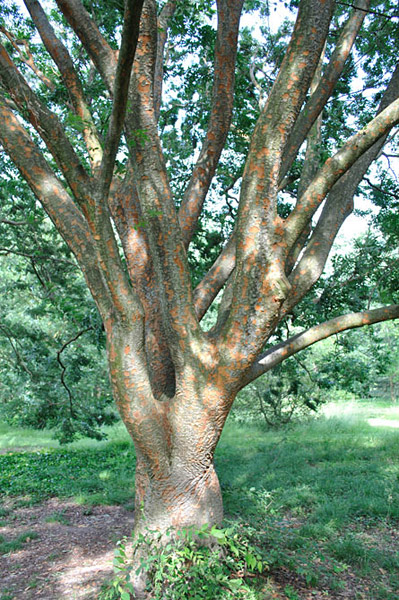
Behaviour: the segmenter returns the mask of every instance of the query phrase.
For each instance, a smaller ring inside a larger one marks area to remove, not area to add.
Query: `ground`
[[[9,539],[15,539],[27,533],[22,549],[0,556],[0,600],[95,600],[98,596],[102,583],[112,577],[112,564],[115,542],[131,532],[133,524],[133,512],[121,506],[82,506],[75,502],[52,498],[37,505],[15,508],[15,501],[8,501],[2,505],[10,512],[9,524],[0,528],[1,535]],[[351,569],[346,569],[340,576],[342,588],[338,590],[311,590],[305,576],[296,575],[289,568],[280,567],[267,574],[264,579],[264,600],[295,600],[349,600],[370,598],[367,578],[360,580]],[[380,529],[368,531],[368,537],[374,545],[379,542],[383,546],[390,540],[389,551],[399,550],[399,530]],[[298,518],[288,516],[276,524],[281,532],[292,532],[304,525]],[[384,578],[384,570],[380,569],[379,577]]]
[[[38,505],[17,508],[12,511],[12,520],[9,524],[0,528],[1,536],[15,539],[22,534],[32,533],[32,538],[28,538],[21,549],[4,555],[0,555],[0,591],[2,600],[21,599],[61,600],[90,599],[96,598],[102,582],[112,576],[112,559],[116,541],[122,537],[131,533],[133,522],[133,513],[120,506],[95,506],[90,508],[68,501],[51,498]],[[12,508],[12,501],[3,505],[8,508]]]
[[[273,431],[257,425],[228,422],[216,454],[216,467],[221,481],[227,518],[226,525],[246,529],[270,568],[263,574],[250,579],[251,600],[399,600],[399,404],[368,400],[354,403],[344,402],[328,405],[317,419]],[[133,523],[134,451],[125,431],[116,426],[108,431],[108,439],[103,441],[81,440],[68,447],[59,447],[50,433],[23,430],[0,423],[0,600],[98,600],[102,583],[112,577],[112,559],[116,541],[131,532]],[[232,570],[231,579],[241,578],[241,572]]]

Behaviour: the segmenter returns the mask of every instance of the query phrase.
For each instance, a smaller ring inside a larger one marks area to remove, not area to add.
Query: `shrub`
[[[205,526],[200,529],[189,528],[176,532],[169,529],[166,533],[166,541],[160,533],[148,530],[144,534],[139,534],[133,543],[133,556],[140,556],[139,565],[134,566],[127,556],[126,537],[119,543],[115,552],[114,567],[117,577],[100,593],[100,600],[129,600],[133,591],[130,576],[134,567],[137,575],[145,574],[148,579],[147,587],[152,593],[151,597],[155,600],[208,600],[247,599],[251,597],[251,591],[246,582],[248,574],[261,573],[267,568],[267,564],[262,558],[259,552],[250,542],[248,532],[231,527],[223,528]]]

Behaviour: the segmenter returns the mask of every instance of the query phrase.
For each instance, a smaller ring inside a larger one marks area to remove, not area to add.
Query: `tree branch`
[[[143,7],[140,38],[137,50],[129,100],[134,108],[127,116],[127,139],[134,166],[138,195],[143,222],[147,235],[157,283],[159,287],[163,321],[174,362],[180,369],[186,361],[185,354],[192,352],[191,341],[201,337],[201,333],[193,305],[191,283],[185,250],[183,244],[175,206],[170,187],[164,158],[158,133],[154,104],[153,86],[155,67],[157,32],[156,6],[154,0],[146,0]],[[143,135],[135,135],[139,132]]]
[[[61,355],[67,347],[69,345],[78,339],[82,335],[88,331],[93,330],[93,327],[89,327],[80,331],[74,336],[64,343],[60,350],[57,351],[57,361],[62,369],[61,374],[61,384],[65,389],[68,395],[70,410],[70,414],[71,418],[75,418],[75,412],[73,406],[73,400],[72,393],[70,389],[67,385],[65,381],[66,366],[61,359]]]
[[[37,0],[24,0],[26,6],[33,20],[45,46],[58,68],[69,94],[77,116],[81,119],[83,136],[90,159],[92,168],[95,171],[102,159],[102,154],[101,141],[94,122],[85,99],[82,84],[79,76],[75,69],[71,58],[67,49],[61,41],[56,36],[54,30],[40,4]]]
[[[284,254],[287,249],[283,235],[283,224],[277,213],[277,198],[280,168],[282,156],[288,136],[292,129],[316,70],[327,35],[334,8],[334,1],[320,3],[315,0],[301,0],[297,18],[291,40],[276,80],[255,127],[243,175],[237,225],[236,276],[230,315],[221,334],[225,340],[227,351],[232,355],[239,354],[247,365],[256,357],[277,320],[280,307],[288,291],[288,285],[284,270]],[[271,296],[273,301],[267,304],[262,300]]]
[[[387,135],[385,135],[360,157],[342,178],[336,182],[330,191],[319,219],[314,229],[312,236],[300,261],[291,275],[290,280],[292,287],[283,308],[284,313],[290,312],[292,308],[309,290],[321,275],[338,231],[347,217],[353,211],[353,198],[360,183],[371,164],[379,155],[387,139]],[[398,63],[387,88],[381,100],[377,115],[399,97],[399,63]]]
[[[101,75],[110,92],[112,93],[117,64],[117,54],[109,45],[104,38],[86,10],[80,0],[56,0],[57,5],[82,43],[87,52]]]
[[[159,119],[162,97],[163,76],[164,70],[164,58],[165,48],[167,40],[169,23],[175,12],[177,4],[175,0],[168,0],[162,9],[158,19],[158,31],[157,52],[154,79],[154,103],[156,120]]]
[[[198,319],[201,320],[217,295],[224,285],[235,267],[235,246],[236,240],[234,235],[232,235],[225,246],[223,250],[208,272],[194,290],[194,299],[195,307]]]
[[[133,175],[129,169],[123,182],[113,190],[110,196],[110,208],[122,245],[131,282],[139,297],[145,313],[145,347],[148,367],[152,390],[156,399],[174,396],[174,370],[168,346],[165,339],[159,295],[156,283],[156,278],[147,236],[146,227],[140,227],[138,223],[143,222]]]
[[[367,124],[367,126],[351,137],[334,156],[330,157],[322,167],[306,191],[298,201],[292,212],[286,221],[285,233],[289,248],[291,248],[333,186],[356,161],[365,152],[380,138],[386,135],[399,121],[399,100],[398,98]]]
[[[276,366],[291,356],[317,342],[337,333],[351,329],[373,324],[380,322],[399,318],[399,305],[391,305],[385,307],[363,311],[364,312],[351,313],[337,317],[313,327],[308,330],[298,334],[279,344],[268,350],[259,357],[243,378],[241,387],[243,387],[252,381]]]
[[[27,364],[19,351],[16,344],[12,336],[7,327],[1,324],[0,325],[0,331],[3,331],[9,342],[15,354],[17,360],[17,364],[20,364],[23,370],[28,373],[31,378],[34,379],[35,375],[29,368]]]
[[[396,17],[397,19],[397,15],[389,15],[380,11],[376,11],[371,9],[367,9],[363,7],[361,7],[361,4],[358,0],[357,4],[343,2],[341,1],[337,1],[337,4],[344,6],[352,7],[353,8],[357,10],[361,10],[365,12],[365,13],[374,14],[378,16],[380,16],[390,20]]]
[[[179,212],[179,219],[185,244],[187,248],[194,233],[202,207],[226,141],[231,122],[234,96],[235,67],[236,61],[238,32],[243,0],[217,0],[218,25],[214,64],[214,78],[212,96],[212,104],[206,136],[202,146],[200,154],[184,196]]]
[[[0,129],[0,142],[42,205],[60,233],[74,254],[85,276],[90,289],[102,315],[108,315],[112,306],[109,300],[99,265],[99,258],[96,252],[94,241],[88,226],[79,210],[75,205],[31,138],[14,114],[2,100],[0,95],[0,117],[2,125]]]
[[[328,99],[333,91],[340,76],[358,33],[366,15],[365,9],[370,5],[370,0],[359,0],[359,5],[349,18],[342,31],[330,60],[324,72],[320,82],[301,112],[288,139],[282,162],[280,174],[280,180],[286,175],[302,144],[316,119],[323,109]]]
[[[17,106],[19,111],[34,127],[46,144],[75,195],[84,208],[90,204],[89,179],[62,126],[57,116],[45,106],[31,89],[17,69],[7,53],[4,47],[0,45],[0,79]]]
[[[0,254],[5,255],[12,254],[23,257],[28,258],[34,261],[39,260],[48,261],[52,261],[56,263],[67,264],[71,266],[76,267],[75,263],[67,259],[58,258],[48,255],[39,255],[39,256],[12,249],[13,248],[0,247]]]
[[[46,86],[52,91],[54,91],[55,87],[54,83],[38,68],[34,60],[34,58],[30,50],[27,40],[23,39],[18,39],[10,32],[4,27],[0,25],[0,30],[8,39],[12,45],[17,51],[19,55],[21,61],[25,63]],[[21,47],[21,46],[25,49],[26,57]]]
[[[32,222],[24,221],[16,221],[8,219],[0,219],[0,223],[3,223],[12,226],[19,226],[32,225]]]
[[[121,45],[119,53],[113,92],[113,101],[112,110],[105,143],[103,159],[101,164],[100,187],[100,198],[104,199],[108,197],[108,193],[112,178],[115,160],[125,119],[128,94],[132,67],[135,55],[138,40],[140,19],[143,4],[143,0],[126,0]]]

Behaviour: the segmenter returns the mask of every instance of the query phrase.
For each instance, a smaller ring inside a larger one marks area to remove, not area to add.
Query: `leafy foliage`
[[[133,548],[133,555],[146,547],[145,557],[136,570],[137,575],[145,574],[148,579],[148,589],[152,591],[154,599],[206,600],[236,598],[248,598],[251,590],[246,581],[247,574],[262,573],[267,567],[267,563],[263,560],[259,550],[252,546],[248,533],[244,528],[231,527],[225,528],[204,526],[200,529],[188,528],[177,532],[169,530],[165,532],[166,542],[159,532],[148,530],[134,539]],[[129,599],[134,590],[130,582],[130,576],[133,568],[127,555],[126,538],[119,543],[115,553],[114,566],[117,576],[107,589],[99,596],[101,600]]]
[[[54,496],[67,497],[79,495],[87,501],[91,499],[92,503],[119,503],[131,500],[133,492],[132,485],[134,470],[134,453],[130,442],[109,443],[105,448],[92,448],[61,450],[40,449],[34,452],[16,452],[0,455],[0,496],[24,496],[29,498],[31,502],[39,502],[46,498]]]
[[[289,359],[262,377],[250,384],[238,395],[233,412],[234,418],[238,421],[258,421],[263,418],[268,427],[281,427],[293,420],[303,419],[308,417],[316,412],[325,399],[325,395],[319,385],[319,373],[316,369],[315,358],[311,353],[307,352],[305,356],[301,355],[300,359],[293,358]]]
[[[70,441],[77,435],[101,436],[99,427],[116,419],[108,378],[101,321],[73,256],[26,185],[18,178],[12,166],[2,155],[0,235],[0,292],[3,299],[0,309],[0,369],[2,376],[0,387],[0,416],[12,424],[38,427],[57,427],[59,440]]]

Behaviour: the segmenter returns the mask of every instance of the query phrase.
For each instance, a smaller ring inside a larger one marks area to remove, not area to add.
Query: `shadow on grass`
[[[336,417],[295,426],[280,432],[269,431],[255,426],[243,429],[232,422],[223,435],[216,457],[216,465],[225,497],[226,511],[231,514],[250,515],[274,514],[289,510],[291,514],[306,515],[310,520],[327,522],[333,519],[341,526],[355,517],[374,519],[399,519],[399,435],[391,429],[374,428],[363,421],[346,422]]]

